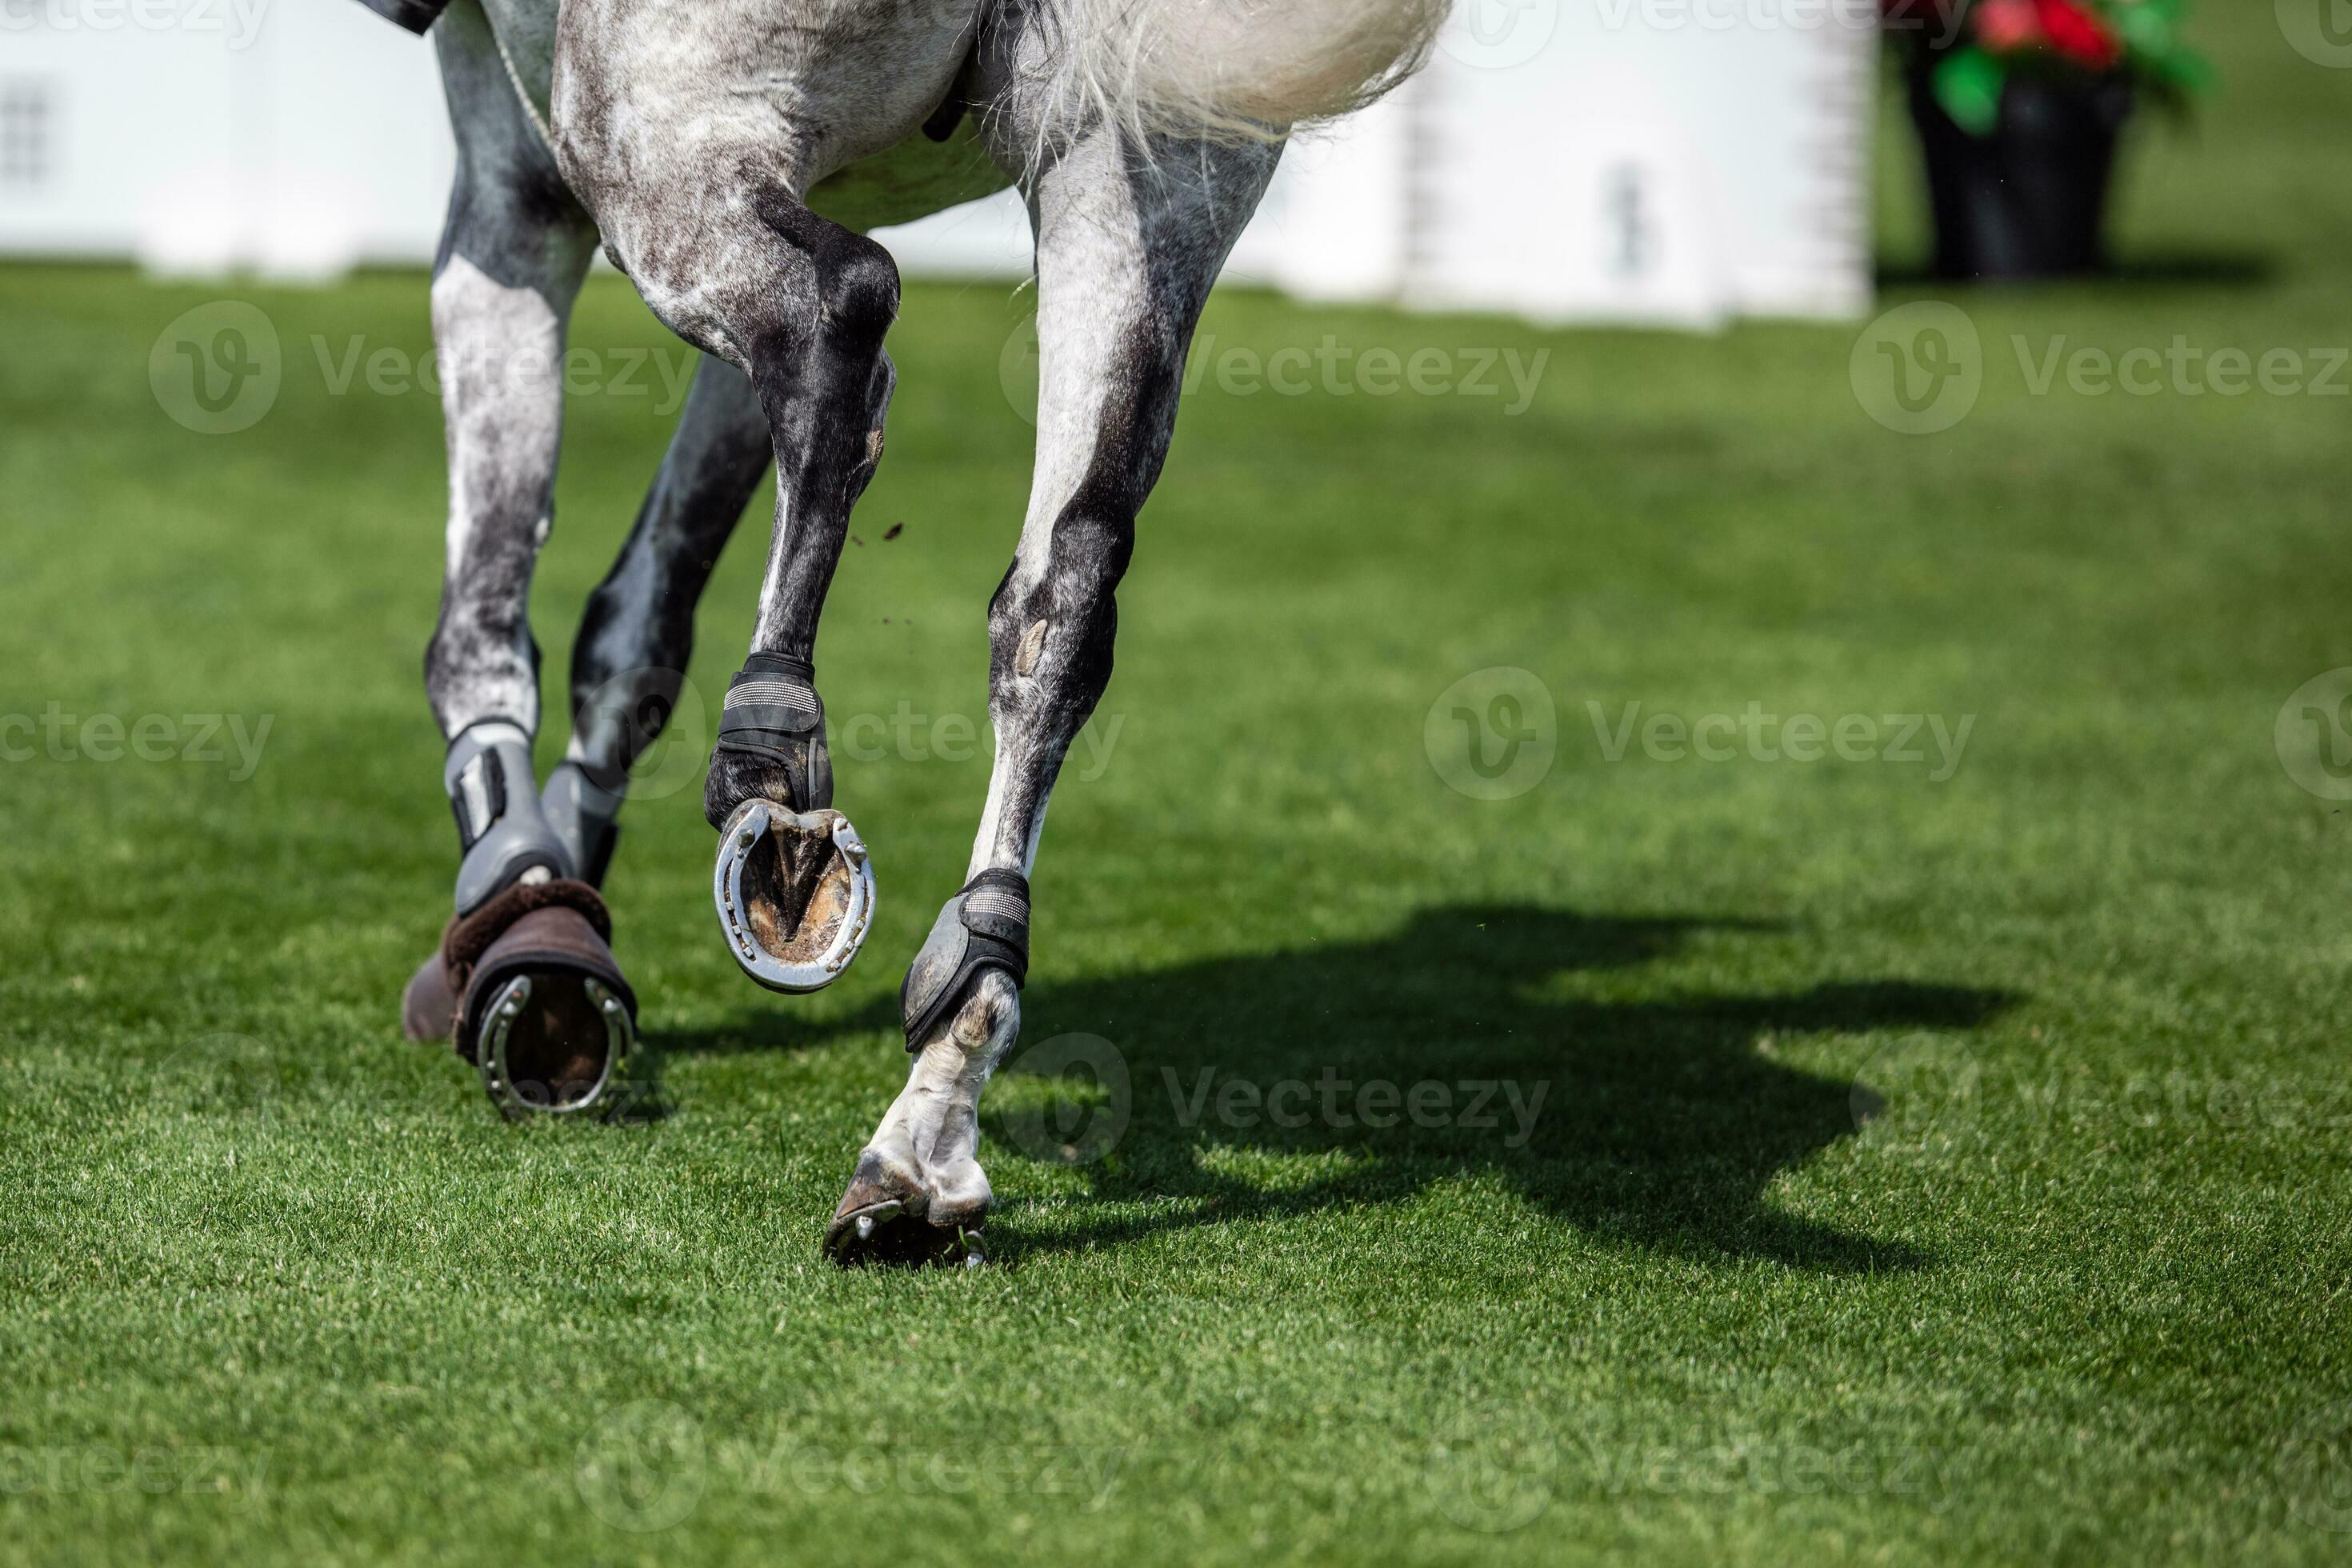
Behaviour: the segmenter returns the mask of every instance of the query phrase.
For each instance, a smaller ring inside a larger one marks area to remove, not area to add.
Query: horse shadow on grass
[[[1706,1261],[1760,1259],[1832,1273],[1917,1268],[1928,1260],[1915,1248],[1780,1212],[1765,1198],[1773,1178],[1857,1132],[1855,1083],[1785,1066],[1773,1053],[1784,1037],[1976,1029],[2017,1000],[2001,992],[1899,982],[1821,984],[1795,994],[1611,999],[1608,975],[1671,956],[1699,932],[1776,930],[1748,921],[1599,917],[1529,907],[1455,906],[1418,910],[1393,937],[1209,960],[1132,975],[1033,982],[1024,999],[1024,1037],[982,1112],[998,1161],[1011,1150],[1083,1169],[1100,1214],[1032,1229],[1015,1204],[991,1224],[1019,1255],[1118,1245],[1176,1229],[1404,1202],[1465,1172],[1493,1173],[1534,1209],[1598,1238]],[[895,1006],[887,1004],[821,1027],[819,1039],[897,1026]],[[733,1048],[739,1030],[666,1040],[671,1051]],[[1318,1157],[1273,1172],[1260,1155]]]

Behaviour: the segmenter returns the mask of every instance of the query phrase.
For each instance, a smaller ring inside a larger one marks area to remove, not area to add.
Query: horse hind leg
[[[451,494],[442,612],[425,659],[427,692],[448,748],[442,779],[460,831],[455,911],[439,951],[410,984],[403,1002],[404,1025],[412,1037],[450,1037],[507,1111],[585,1110],[602,1095],[634,1034],[636,1002],[610,952],[610,918],[541,805],[530,752],[539,721],[538,650],[529,630],[528,600],[536,556],[550,532],[562,407],[560,371],[570,310],[593,251],[595,230],[566,191],[503,67],[479,5],[453,5],[436,30],[436,47],[464,154],[431,294],[436,349],[443,373]]]
[[[990,605],[991,713],[998,742],[987,805],[962,889],[950,900],[909,972],[901,994],[910,1078],[863,1152],[826,1237],[827,1252],[839,1262],[976,1259],[974,1238],[994,1197],[978,1160],[980,1100],[991,1075],[1018,1037],[1029,950],[1030,882],[1050,795],[1067,751],[1108,685],[1117,626],[1116,589],[1131,557],[1137,517],[1158,477],[1173,433],[1185,355],[1211,285],[1273,173],[1272,149],[1208,145],[1170,151],[1160,172],[1136,174],[1118,138],[1106,132],[1089,139],[1034,178],[1042,375],[1037,475],[1015,558]]]

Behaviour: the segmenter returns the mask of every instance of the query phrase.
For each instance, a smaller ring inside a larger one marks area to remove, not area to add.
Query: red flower
[[[2044,41],[2044,31],[2036,0],[1982,0],[1974,12],[1975,29],[1981,46],[1999,56],[2018,52]]]
[[[2122,53],[2120,38],[2101,16],[2073,0],[2032,0],[2042,31],[2055,52],[2094,69],[2105,70],[2119,63]]]

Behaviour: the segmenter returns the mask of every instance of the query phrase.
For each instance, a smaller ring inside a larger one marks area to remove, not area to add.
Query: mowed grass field
[[[325,290],[148,283],[115,269],[0,269],[0,1558],[10,1562],[1475,1563],[2341,1562],[2352,1548],[2352,1087],[2346,1082],[2347,822],[2293,692],[2352,660],[2346,474],[2352,399],[2032,389],[2015,347],[2319,353],[2352,342],[2351,79],[2289,54],[2262,7],[2205,20],[2228,87],[2193,134],[2145,127],[2128,174],[2125,279],[2103,287],[1951,294],[1982,339],[1982,395],[1954,428],[1905,437],[1866,417],[1849,376],[1858,326],[1744,326],[1721,337],[1561,331],[1219,296],[1197,388],[1122,595],[1118,673],[1046,834],[1026,1035],[1103,1070],[1055,1079],[1016,1059],[993,1093],[983,1155],[1003,1203],[982,1271],[840,1274],[816,1248],[855,1152],[903,1077],[896,986],[965,857],[986,785],[984,609],[1017,531],[1032,437],[1001,383],[1027,302],[999,285],[908,290],[890,454],[859,515],[819,648],[845,805],[876,850],[884,901],[866,956],[831,994],[785,1002],[739,977],[714,931],[695,737],[661,756],[609,887],[646,1030],[626,1121],[509,1127],[451,1054],[400,1039],[397,989],[441,928],[455,851],[418,667],[436,612],[445,490],[436,401],[334,380],[352,349],[427,352],[424,280],[373,275]],[[613,370],[572,398],[557,526],[535,598],[555,712],[579,608],[625,532],[667,431],[658,375],[612,385],[627,353],[678,354],[616,279],[592,284],[573,339]],[[282,344],[282,388],[250,430],[205,437],[164,416],[149,353],[176,316],[222,299],[258,307]],[[1350,352],[1549,354],[1532,398],[1229,391],[1220,364],[1330,341]],[[1487,800],[1447,690],[1493,668],[1524,670],[1517,710],[1466,704],[1553,757],[1524,794]],[[693,686],[710,710],[746,641],[767,527],[761,501],[704,603]],[[1637,729],[1751,708],[1863,738],[1737,732],[1711,762]],[[1917,254],[1906,142],[1889,127],[1887,256]]]

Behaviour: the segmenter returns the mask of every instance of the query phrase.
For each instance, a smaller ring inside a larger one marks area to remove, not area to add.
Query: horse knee
[[[871,367],[883,359],[883,343],[901,307],[901,279],[895,260],[885,246],[815,215],[783,195],[776,194],[759,199],[753,209],[764,228],[782,242],[787,269],[799,286],[771,303],[766,318],[748,335],[752,348],[754,376],[764,395],[776,374],[793,374],[815,354],[843,369]]]

